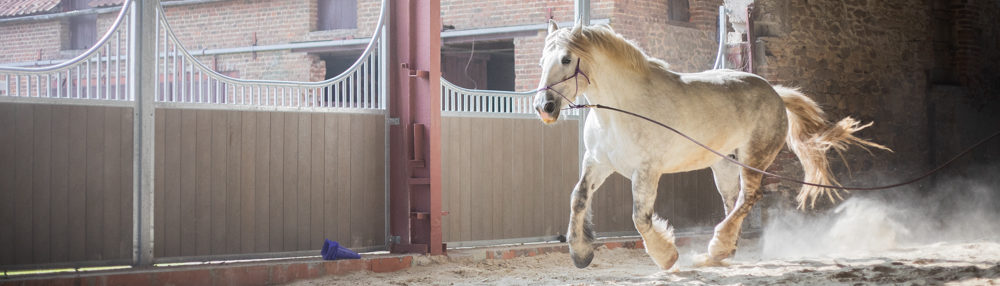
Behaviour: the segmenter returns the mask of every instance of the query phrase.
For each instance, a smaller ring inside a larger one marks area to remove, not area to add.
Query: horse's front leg
[[[594,233],[592,227],[590,210],[591,204],[591,197],[604,181],[612,172],[611,168],[593,161],[588,153],[582,165],[582,169],[580,178],[573,191],[571,198],[571,211],[568,229],[567,233],[570,253],[576,267],[581,268],[587,267],[592,262],[594,248],[593,244],[594,240]]]
[[[645,245],[646,252],[660,268],[666,270],[671,268],[678,259],[678,252],[676,248],[672,229],[666,220],[656,215],[654,211],[654,206],[657,195],[657,187],[660,174],[644,173],[638,172],[632,176],[633,220],[636,229],[642,237]]]

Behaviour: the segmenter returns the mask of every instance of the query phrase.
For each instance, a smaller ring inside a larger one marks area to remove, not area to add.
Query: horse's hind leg
[[[576,267],[581,268],[587,267],[591,262],[594,256],[593,251],[594,233],[590,214],[591,198],[593,194],[613,171],[606,166],[598,164],[593,160],[588,160],[589,156],[585,156],[580,178],[574,189],[571,199],[571,214],[567,233],[570,253]]]
[[[740,173],[742,177],[741,184],[740,196],[735,203],[734,207],[729,211],[726,218],[715,227],[714,235],[708,246],[708,261],[704,261],[708,265],[720,264],[721,260],[729,257],[736,251],[736,244],[744,218],[748,215],[752,207],[762,196],[760,188],[763,175],[748,169],[741,169]],[[747,148],[740,148],[740,161],[749,166],[765,170],[773,161],[783,145],[783,138],[779,138],[765,142],[757,140],[748,144]]]
[[[724,203],[725,216],[731,213],[739,194],[740,188],[740,173],[741,167],[726,160],[720,160],[720,161],[711,166],[715,183]]]
[[[666,270],[671,268],[678,259],[678,252],[674,243],[673,231],[666,221],[654,214],[654,205],[657,194],[657,186],[660,174],[642,173],[637,173],[632,176],[633,220],[636,229],[642,237],[644,242],[646,251],[660,268]]]

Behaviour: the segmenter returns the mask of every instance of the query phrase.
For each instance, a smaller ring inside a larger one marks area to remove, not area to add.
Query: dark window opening
[[[347,75],[349,78],[322,90],[322,98],[319,106],[340,107],[371,107],[380,105],[379,94],[380,90],[379,84],[371,84],[379,82],[377,60],[374,67],[370,65],[362,69],[356,70]],[[326,67],[325,80],[339,76],[349,69],[360,57],[361,51],[342,51],[321,55],[320,59],[324,61]]]
[[[68,21],[69,42],[67,48],[70,50],[83,50],[88,49],[97,41],[97,33],[96,29],[97,15],[95,14],[71,16]],[[61,0],[65,11],[69,11],[82,10],[91,8],[89,5],[90,0]]]
[[[690,22],[689,1],[687,0],[668,0],[668,20],[672,21],[685,22]]]
[[[357,28],[357,0],[318,0],[317,26],[317,30],[352,29]]]
[[[509,91],[514,91],[515,81],[514,49],[513,41],[508,40],[502,41],[491,41],[456,43],[442,45],[441,57],[442,61],[441,66],[443,77],[450,82],[464,88]]]

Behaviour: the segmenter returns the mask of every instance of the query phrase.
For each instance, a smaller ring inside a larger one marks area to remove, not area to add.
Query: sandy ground
[[[898,248],[875,252],[857,252],[849,255],[762,259],[760,255],[761,244],[759,240],[747,240],[727,267],[696,268],[691,266],[693,254],[703,251],[704,243],[696,243],[680,249],[686,258],[671,270],[661,272],[642,250],[626,249],[599,249],[593,264],[585,269],[578,269],[573,266],[568,254],[558,253],[504,260],[467,261],[420,258],[416,267],[393,273],[375,273],[365,272],[297,282],[291,285],[559,285],[832,285],[1000,285],[1000,243],[983,241],[962,243],[948,242]]]
[[[292,285],[613,285],[1000,285],[1000,210],[996,196],[998,183],[963,195],[953,192],[945,199],[935,198],[912,200],[891,196],[850,199],[828,213],[817,215],[791,211],[773,211],[774,217],[756,238],[742,238],[737,252],[726,267],[693,267],[695,258],[706,251],[707,241],[694,241],[680,248],[681,259],[671,270],[663,271],[657,268],[643,250],[625,249],[599,249],[591,266],[585,269],[575,269],[568,254],[558,253],[504,260],[471,259],[476,250],[449,250],[450,257],[417,257],[414,267],[394,273],[357,273],[296,282]]]

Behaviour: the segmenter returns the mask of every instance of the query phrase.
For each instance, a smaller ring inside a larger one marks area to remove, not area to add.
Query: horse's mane
[[[570,52],[588,61],[594,61],[593,51],[598,49],[604,51],[606,55],[629,68],[641,73],[645,74],[655,70],[666,70],[669,66],[666,62],[649,56],[631,40],[626,39],[612,30],[610,26],[603,24],[581,27],[579,31],[575,31],[571,28],[567,29],[560,29],[549,34],[546,39],[546,50],[557,45],[566,47]]]

